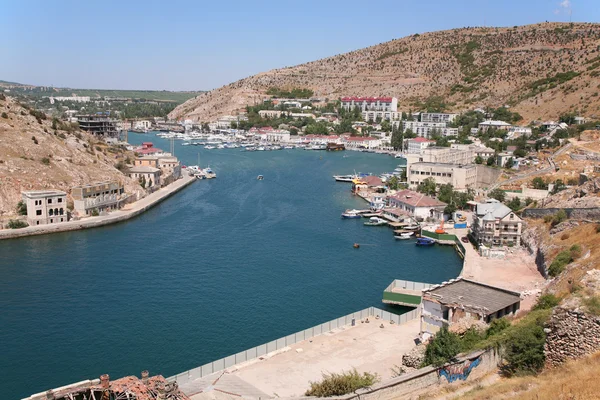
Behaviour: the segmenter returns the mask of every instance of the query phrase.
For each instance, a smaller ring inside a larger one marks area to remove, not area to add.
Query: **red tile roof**
[[[423,137],[416,137],[418,138],[408,139],[415,142],[436,142],[433,140],[427,139]]]
[[[395,199],[395,200],[414,207],[439,207],[446,206],[447,204],[438,200],[417,192],[409,190],[402,190],[393,195],[389,196],[389,198]]]
[[[367,177],[362,177],[361,180],[367,184],[369,186],[381,186],[384,184],[383,183],[382,179],[376,176],[365,176]]]
[[[351,141],[360,142],[367,141],[378,140],[378,139],[371,137],[346,137],[345,140],[347,141]]]

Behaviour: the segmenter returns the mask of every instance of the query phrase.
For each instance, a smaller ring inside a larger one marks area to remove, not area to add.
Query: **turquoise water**
[[[214,180],[197,182],[137,218],[124,223],[96,229],[0,242],[0,364],[3,398],[14,399],[109,372],[112,378],[137,373],[147,368],[153,374],[169,376],[371,305],[383,308],[382,291],[395,278],[436,283],[457,276],[462,263],[451,247],[417,248],[412,241],[395,241],[389,228],[362,226],[364,220],[340,220],[340,213],[347,208],[366,208],[366,203],[351,196],[348,184],[334,182],[331,175],[363,171],[378,173],[392,171],[399,162],[391,157],[367,153],[288,150],[269,152],[241,152],[237,149],[208,150],[176,143],[176,155],[186,164],[196,164],[199,152],[201,165],[210,164],[219,177]],[[159,147],[169,149],[168,141],[149,135],[129,134],[131,144],[151,140]],[[351,248],[354,242],[363,244],[359,250]],[[255,179],[260,173],[265,177],[262,182]]]

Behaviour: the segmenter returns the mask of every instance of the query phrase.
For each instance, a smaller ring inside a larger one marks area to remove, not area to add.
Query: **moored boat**
[[[336,181],[341,182],[352,182],[356,177],[356,175],[334,175],[333,177]]]
[[[422,237],[417,239],[416,244],[418,246],[431,246],[435,244],[435,242],[433,239],[425,237]]]
[[[341,214],[341,217],[344,219],[354,219],[363,218],[357,210],[346,210],[345,212]]]
[[[377,217],[371,217],[368,222],[365,222],[364,225],[367,226],[383,226],[388,224],[387,220]]]

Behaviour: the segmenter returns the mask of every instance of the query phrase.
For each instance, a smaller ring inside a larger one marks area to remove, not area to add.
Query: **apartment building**
[[[456,164],[463,165],[472,163],[474,158],[473,154],[473,149],[469,147],[464,149],[460,148],[456,148],[435,146],[429,146],[421,150],[420,154],[406,154],[407,166],[409,166],[415,162],[435,163]]]
[[[447,124],[453,122],[458,116],[458,114],[438,113],[421,113],[421,122],[434,123],[443,123]]]
[[[114,181],[107,181],[72,187],[71,193],[74,203],[74,211],[80,216],[90,216],[95,212],[99,213],[111,211],[120,208],[127,196],[124,192],[124,187],[120,182]]]
[[[420,154],[422,150],[426,149],[426,148],[435,144],[435,140],[431,140],[421,137],[410,139],[405,140],[406,146],[406,154]]]
[[[416,134],[417,136],[422,137],[429,139],[434,135],[447,136],[458,136],[458,128],[453,128],[447,127],[447,124],[443,122],[431,122],[409,121],[402,121],[402,129],[404,133],[409,130]]]
[[[451,144],[451,149],[463,150],[463,151],[467,150],[471,150],[473,155],[473,161],[479,156],[485,161],[490,157],[495,156],[495,150],[481,145],[469,144]]]
[[[41,190],[37,191],[26,191],[22,192],[22,199],[27,207],[27,223],[31,226],[50,224],[64,222],[68,221],[68,216],[66,200],[67,193],[57,190]]]
[[[461,191],[476,187],[477,181],[477,166],[473,164],[463,165],[429,162],[419,162],[409,165],[407,172],[407,179],[411,188],[415,188],[427,178],[433,178],[438,186],[445,184],[452,184],[455,190]]]
[[[362,116],[364,121],[374,122],[379,120],[384,121],[382,120],[393,121],[400,121],[402,117],[402,112],[386,111],[363,111]]]
[[[378,111],[397,112],[397,98],[393,97],[343,97],[341,100],[341,107],[347,111],[358,108],[363,112],[366,111]]]
[[[477,203],[475,206],[475,212],[473,217],[472,234],[477,243],[481,245],[492,246],[500,246],[509,245],[520,246],[521,242],[522,223],[522,219],[512,211],[509,207],[494,199],[490,199],[483,203]]]

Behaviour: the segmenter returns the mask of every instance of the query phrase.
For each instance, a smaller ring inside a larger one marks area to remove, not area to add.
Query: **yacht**
[[[346,210],[345,212],[341,214],[341,218],[346,219],[355,219],[362,218],[358,210]]]
[[[367,226],[383,226],[388,224],[387,220],[377,217],[371,217],[368,222],[365,222],[364,225]]]
[[[282,148],[286,149],[294,149],[294,146],[290,145],[287,145]]]
[[[332,177],[336,180],[334,181],[343,182],[352,182],[356,177],[356,175],[335,175]]]

